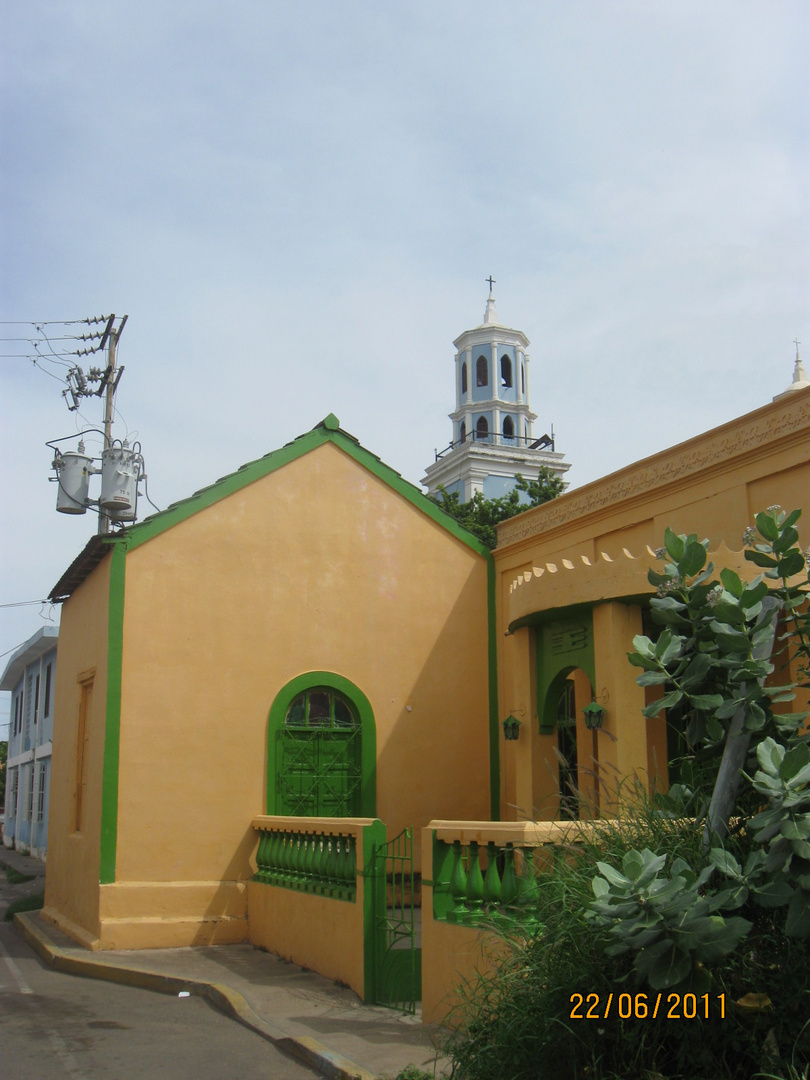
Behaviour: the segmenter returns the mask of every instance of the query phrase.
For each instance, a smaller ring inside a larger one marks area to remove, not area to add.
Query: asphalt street
[[[0,926],[0,1077],[22,1080],[120,1080],[228,1080],[241,1075],[282,1080],[311,1080],[318,1074],[287,1056],[260,1036],[214,1010],[200,997],[168,995],[54,972],[44,966],[11,926],[3,922]]]

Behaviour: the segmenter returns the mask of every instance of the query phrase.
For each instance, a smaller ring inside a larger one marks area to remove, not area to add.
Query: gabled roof
[[[421,511],[477,553],[489,557],[489,549],[436,505],[415,486],[361,445],[355,437],[342,429],[336,416],[331,414],[308,432],[261,458],[243,465],[236,471],[159,512],[113,535],[93,537],[67,570],[50,594],[49,599],[58,602],[68,597],[116,544],[124,544],[129,551],[215,503],[328,442],[334,444]]]

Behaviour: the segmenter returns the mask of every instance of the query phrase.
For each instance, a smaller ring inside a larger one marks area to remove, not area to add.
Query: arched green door
[[[344,817],[360,816],[361,768],[361,729],[358,717],[350,702],[337,692],[328,688],[317,688],[305,691],[294,698],[288,709],[283,726],[278,734],[278,754],[277,777],[279,814],[293,816]]]
[[[268,735],[268,813],[286,816],[343,817],[367,817],[376,815],[376,736],[373,714],[366,696],[348,680],[333,673],[311,672],[292,680],[276,697],[270,712]]]

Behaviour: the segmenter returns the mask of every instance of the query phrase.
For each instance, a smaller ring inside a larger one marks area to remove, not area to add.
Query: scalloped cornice
[[[656,590],[647,580],[647,570],[658,562],[654,551],[648,545],[642,556],[635,556],[626,547],[616,559],[602,551],[594,561],[584,555],[557,558],[517,573],[509,585],[507,625],[511,628],[538,613],[581,604],[590,604],[654,594]],[[763,571],[745,559],[744,550],[730,550],[724,542],[716,550],[708,552],[707,561],[713,563],[717,572],[724,567],[732,569],[744,580],[751,580]],[[798,582],[803,575],[797,575]]]

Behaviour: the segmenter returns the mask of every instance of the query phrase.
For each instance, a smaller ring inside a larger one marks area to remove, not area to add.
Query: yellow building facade
[[[54,772],[45,915],[93,948],[131,948],[245,940],[248,934],[246,900],[256,841],[251,822],[258,813],[381,818],[392,835],[407,825],[419,830],[437,813],[483,818],[491,816],[490,737],[496,723],[490,625],[492,568],[487,550],[328,418],[309,434],[115,538],[93,540],[54,591],[64,600],[56,699],[66,718],[54,736]]]
[[[668,526],[676,533],[708,538],[709,556],[718,569],[727,565],[749,580],[760,571],[744,559],[742,535],[757,513],[773,504],[806,510],[798,528],[806,540],[810,526],[810,391],[800,390],[718,428],[508,520],[498,528],[498,545],[495,551],[499,698],[499,715],[521,719],[519,740],[505,744],[501,762],[501,814],[504,819],[551,819],[562,816],[612,812],[630,777],[665,791],[669,783],[666,718],[645,719],[641,711],[649,699],[635,681],[639,671],[626,661],[636,634],[654,632],[648,618],[649,600],[655,591],[646,578]],[[582,709],[594,701],[605,710],[602,730],[588,729]],[[566,761],[566,748],[575,747],[577,762]],[[557,719],[572,725],[567,740]],[[775,677],[790,682],[791,671]]]

